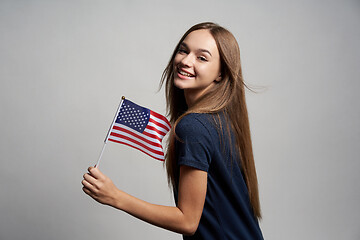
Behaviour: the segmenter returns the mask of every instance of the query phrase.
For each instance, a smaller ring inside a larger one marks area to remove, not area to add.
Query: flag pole
[[[98,160],[95,166],[95,168],[98,168],[99,166],[100,161],[102,157],[104,150],[106,146],[106,142],[104,142],[100,155]]]
[[[108,143],[108,138],[118,115],[123,102],[125,100],[125,96],[122,96],[121,100],[115,115],[113,119],[112,123],[109,129],[105,139],[104,142],[99,158],[95,166],[95,168],[98,168],[105,148],[106,146],[107,141]]]

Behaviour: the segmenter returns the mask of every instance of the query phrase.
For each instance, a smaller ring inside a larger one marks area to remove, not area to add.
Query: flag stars
[[[116,120],[117,123],[123,124],[137,131],[142,132],[146,126],[150,116],[149,111],[149,109],[143,108],[129,101],[125,101],[121,107],[118,116]]]

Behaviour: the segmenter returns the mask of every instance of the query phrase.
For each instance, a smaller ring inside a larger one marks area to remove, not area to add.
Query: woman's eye
[[[178,53],[186,53],[188,52],[184,49],[180,49],[179,48]]]
[[[201,56],[199,56],[198,59],[202,61],[207,61],[207,59],[205,57]]]

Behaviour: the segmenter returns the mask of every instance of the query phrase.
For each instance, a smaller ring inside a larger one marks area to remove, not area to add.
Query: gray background
[[[114,209],[99,204],[82,193],[80,181],[88,166],[96,163],[104,138],[122,95],[161,113],[165,113],[164,91],[157,92],[160,77],[179,38],[193,24],[204,21],[214,21],[226,27],[234,33],[240,45],[244,78],[258,93],[247,92],[247,97],[263,214],[261,225],[265,238],[270,240],[287,239],[360,239],[359,149],[360,145],[359,71],[360,55],[360,2],[355,0],[335,1],[121,1],[12,1],[0,0],[0,103],[1,108],[0,141],[1,156],[0,181],[0,240],[27,239],[33,240],[76,239],[181,239],[179,235],[152,226]],[[102,160],[101,170],[111,177],[118,187],[142,199],[159,204],[173,205],[172,195],[167,185],[165,171],[161,162],[151,159],[141,152],[119,144],[109,143]]]

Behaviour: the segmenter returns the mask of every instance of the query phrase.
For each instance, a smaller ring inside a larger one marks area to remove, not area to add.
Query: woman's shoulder
[[[190,113],[181,118],[177,125],[178,127],[186,126],[188,127],[189,125],[193,126],[197,126],[199,127],[204,126],[204,127],[208,125],[208,123],[210,123],[212,118],[211,114],[205,113]]]
[[[211,126],[212,118],[211,114],[203,113],[190,113],[181,118],[181,119],[176,126],[175,130],[177,134],[192,134],[190,135],[197,134],[206,133],[208,134],[211,130]]]

